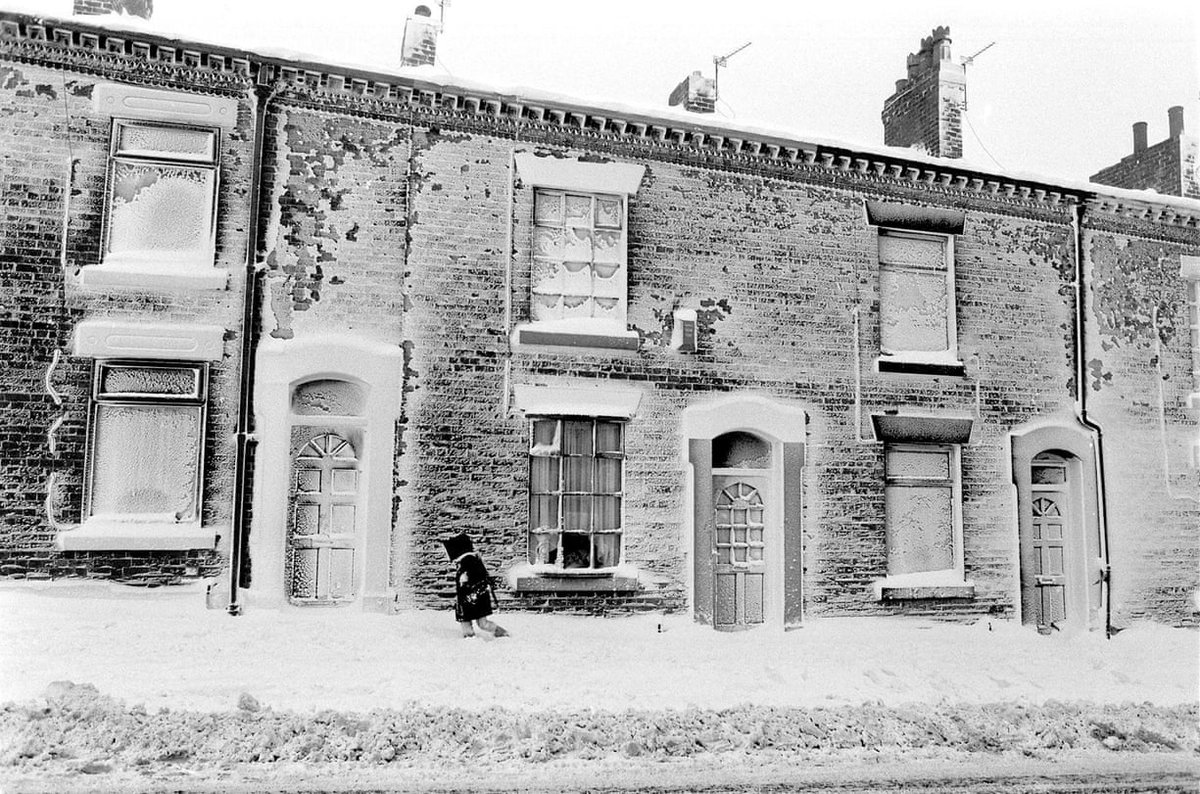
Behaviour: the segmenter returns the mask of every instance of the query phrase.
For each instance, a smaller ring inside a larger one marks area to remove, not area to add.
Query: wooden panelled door
[[[324,433],[316,436],[302,446],[293,461],[292,519],[288,541],[290,596],[293,603],[334,603],[352,600],[356,594],[355,560],[359,467],[358,455],[349,441],[334,433]]]
[[[728,630],[747,628],[764,623],[766,618],[764,606],[767,589],[767,528],[766,477],[735,474],[713,475],[714,532],[713,545],[714,628]]]
[[[1071,569],[1071,523],[1067,461],[1058,456],[1044,453],[1035,458],[1031,466],[1030,533],[1023,543],[1022,594],[1025,622],[1036,624],[1040,630],[1045,631],[1080,616],[1069,614],[1067,592],[1072,583],[1068,581],[1068,573]]]

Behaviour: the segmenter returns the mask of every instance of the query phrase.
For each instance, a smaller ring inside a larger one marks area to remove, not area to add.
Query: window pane
[[[558,422],[554,420],[535,420],[533,423],[531,452],[536,455],[554,454],[558,448],[557,439],[557,432]]]
[[[594,257],[597,262],[610,263],[614,265],[622,261],[620,245],[621,233],[616,231],[596,231],[594,237]]]
[[[945,276],[937,273],[929,274],[881,267],[880,274],[881,291],[880,308],[880,321],[883,348],[887,351],[944,351],[949,349]]]
[[[591,544],[589,534],[563,533],[562,538],[563,568],[576,568],[587,568],[591,567],[590,552]]]
[[[918,238],[880,233],[879,238],[879,259],[881,263],[900,264],[946,270],[946,244],[943,238]]]
[[[1045,466],[1033,465],[1031,473],[1031,480],[1033,484],[1060,484],[1065,483],[1065,468],[1058,466]]]
[[[146,156],[157,156],[171,159],[201,162],[213,162],[215,158],[216,134],[214,130],[183,128],[136,124],[119,124],[117,138],[117,153],[123,155]]]
[[[613,533],[599,534],[593,536],[594,560],[594,566],[598,568],[613,567],[619,564],[620,535]]]
[[[350,416],[363,415],[366,396],[361,386],[346,381],[330,379],[307,382],[295,388],[292,400],[291,411],[297,415],[327,415]]]
[[[584,531],[590,530],[591,514],[590,516],[591,496],[565,496],[562,498],[563,504],[563,528],[567,530]]]
[[[621,199],[614,197],[597,197],[596,203],[595,226],[605,228],[620,228],[622,224]]]
[[[530,501],[530,528],[534,530],[555,529],[559,528],[558,511],[558,496],[533,496]]]
[[[885,502],[889,567],[889,575],[897,575],[927,571],[948,570],[955,567],[952,512],[952,490],[948,487],[931,487],[891,486],[886,489]]]
[[[623,452],[623,423],[607,421],[596,421],[596,453],[618,453]]]
[[[888,477],[897,478],[950,479],[950,452],[943,450],[899,450],[889,449],[886,454],[886,471]]]
[[[198,367],[180,368],[134,367],[102,365],[99,392],[108,395],[124,394],[137,395],[171,395],[191,397],[199,397],[200,370]]]
[[[563,420],[563,455],[593,455],[592,439],[593,422],[589,420],[582,421],[572,420]]]
[[[568,457],[564,459],[564,469],[563,488],[565,492],[581,492],[590,493],[593,489],[593,467],[594,459],[589,457]]]
[[[555,564],[558,559],[558,534],[530,533],[529,544],[529,562],[534,565],[543,564]]]
[[[540,457],[536,456],[531,458],[530,487],[531,493],[538,494],[553,493],[559,491],[559,469],[560,459],[556,457]]]
[[[139,406],[100,405],[96,408],[93,444],[91,510],[92,514],[136,514],[157,513],[178,515],[181,520],[190,520],[196,517],[196,495],[198,480],[198,459],[202,436],[201,407],[151,405]]]
[[[535,221],[539,223],[562,224],[562,194],[535,190]]]
[[[593,525],[595,530],[613,530],[621,528],[621,497],[597,496],[593,501],[594,516]]]
[[[620,493],[622,489],[622,460],[615,458],[597,458],[595,462],[596,466],[596,474],[594,492],[602,494],[611,494]]]
[[[588,227],[591,223],[592,202],[590,196],[576,195],[567,195],[565,203],[565,218],[568,225]]]
[[[116,162],[112,174],[108,251],[114,254],[136,254],[165,256],[198,255],[210,252],[212,227],[215,171],[204,168],[173,167]]]

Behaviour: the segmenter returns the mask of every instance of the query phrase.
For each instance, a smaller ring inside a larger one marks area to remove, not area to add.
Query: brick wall
[[[92,360],[71,356],[71,336],[78,321],[94,318],[216,324],[236,330],[240,313],[240,288],[247,224],[249,113],[244,107],[238,128],[223,136],[216,265],[233,271],[230,290],[194,292],[83,287],[79,270],[100,261],[111,121],[92,110],[93,85],[106,78],[7,62],[0,65],[0,94],[9,114],[0,130],[0,144],[7,151],[3,219],[0,223],[0,288],[6,294],[0,352],[8,363],[0,377],[0,399],[4,404],[0,449],[0,575],[34,577],[80,575],[158,582],[217,573],[223,558],[215,552],[54,552],[55,536],[82,520]],[[232,496],[232,441],[237,403],[237,371],[240,341],[231,329],[222,360],[211,365],[206,435],[203,524],[217,528],[227,546]]]
[[[1119,163],[1104,169],[1089,177],[1090,181],[1116,187],[1132,189],[1152,189],[1166,195],[1184,195],[1183,163],[1181,155],[1185,149],[1180,138],[1169,138],[1138,153],[1133,153],[1123,158]],[[1194,182],[1194,159],[1195,145],[1191,146],[1193,167],[1193,183],[1190,195],[1194,197],[1196,193]]]

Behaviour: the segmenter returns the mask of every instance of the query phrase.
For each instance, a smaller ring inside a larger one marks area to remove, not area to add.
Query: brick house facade
[[[0,574],[10,577],[95,576],[154,583],[221,574],[214,601],[229,591],[237,604],[339,604],[382,611],[446,605],[452,580],[439,537],[467,530],[499,578],[506,608],[597,613],[681,609],[718,628],[792,624],[830,614],[989,616],[1097,628],[1137,618],[1194,624],[1200,518],[1196,394],[1200,203],[1089,185],[1038,182],[964,168],[949,158],[767,136],[708,119],[498,95],[423,72],[373,74],[0,13],[0,87],[7,190],[0,261],[5,286],[3,477],[0,481]]]

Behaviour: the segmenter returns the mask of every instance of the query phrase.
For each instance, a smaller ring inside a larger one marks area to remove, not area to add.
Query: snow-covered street
[[[1197,632],[1148,624],[1134,625],[1107,641],[1101,633],[1044,636],[1008,621],[984,621],[969,626],[903,619],[863,618],[811,619],[804,628],[789,632],[716,633],[682,616],[649,615],[615,618],[505,613],[497,617],[515,636],[499,640],[460,638],[451,612],[412,611],[393,616],[329,609],[249,609],[240,618],[205,608],[203,584],[151,590],[97,582],[9,582],[0,583],[0,702],[33,700],[59,679],[95,685],[102,693],[147,707],[214,711],[234,708],[242,692],[273,708],[291,710],[395,708],[407,704],[476,708],[625,710],[629,709],[725,708],[745,704],[806,707],[851,704],[1082,700],[1098,703],[1148,702],[1167,706],[1198,701]]]

